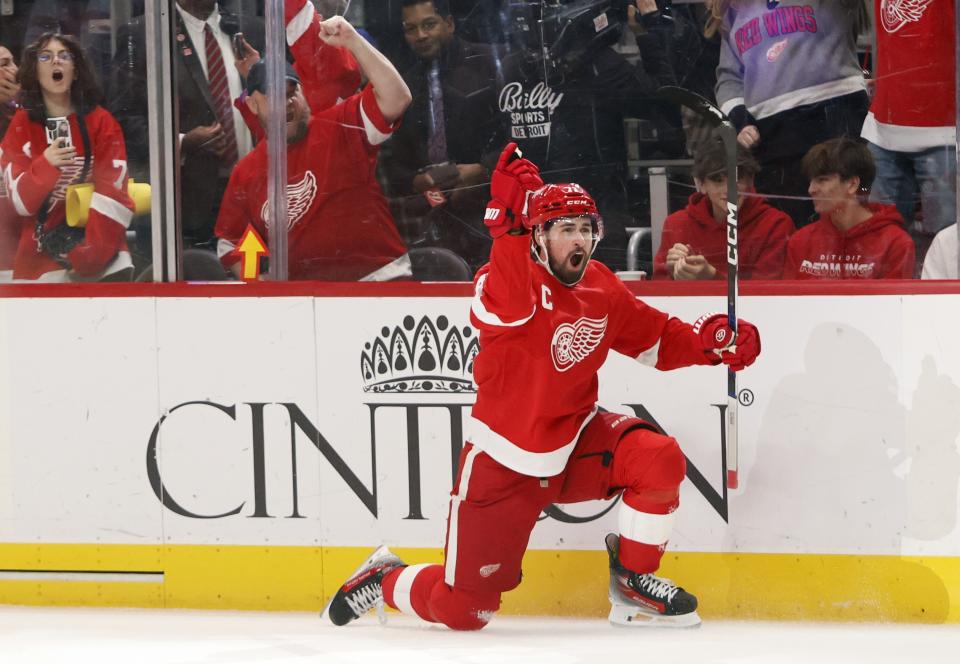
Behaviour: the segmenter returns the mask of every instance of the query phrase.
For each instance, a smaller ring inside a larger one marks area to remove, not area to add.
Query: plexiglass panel
[[[740,276],[745,279],[956,278],[956,121],[955,12],[952,0],[916,3],[891,0],[671,2],[667,0],[424,0],[286,0],[280,4],[285,41],[267,44],[267,4],[256,0],[144,2],[17,0],[3,3],[0,37],[0,99],[5,135],[0,274],[23,280],[153,279],[152,264],[176,252],[183,280],[258,279],[269,270],[271,236],[287,235],[285,276],[299,280],[467,280],[487,261],[492,240],[484,219],[492,173],[504,144],[515,141],[548,183],[577,182],[593,196],[603,219],[604,237],[593,256],[613,269],[661,280],[721,280],[726,272],[726,185],[732,163],[708,118],[657,92],[669,85],[697,94],[727,115],[738,137]],[[164,174],[150,171],[150,48],[168,53],[175,104],[170,116],[178,203],[176,216],[149,209],[149,184]],[[268,69],[272,55],[285,60],[277,135],[286,137],[281,179],[287,191],[270,202]],[[147,15],[157,10],[170,27],[166,45],[147,34]],[[87,132],[93,158],[87,164],[77,110],[93,111]],[[74,36],[51,50],[35,43],[45,32]],[[270,210],[285,200],[286,223],[272,229]],[[58,130],[72,147],[50,147]]]

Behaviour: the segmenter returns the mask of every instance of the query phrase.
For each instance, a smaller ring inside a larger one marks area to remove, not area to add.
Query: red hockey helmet
[[[595,202],[586,190],[577,183],[563,183],[561,184],[548,184],[533,193],[529,201],[528,210],[531,225],[544,225],[551,221],[561,217],[572,217],[589,216],[596,224],[595,234],[602,236],[602,222]]]
[[[572,220],[584,217],[590,218],[592,229],[592,241],[587,261],[592,257],[597,245],[603,236],[603,223],[595,201],[583,187],[575,183],[547,184],[533,193],[528,202],[528,210],[529,225],[533,227],[531,242],[531,253],[534,259],[546,268],[550,273],[554,274],[549,262],[546,240],[546,233],[554,223],[563,220]],[[565,285],[572,286],[581,280],[587,266],[585,266],[576,281]]]

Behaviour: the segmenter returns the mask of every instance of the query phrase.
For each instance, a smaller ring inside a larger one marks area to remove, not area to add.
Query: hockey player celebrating
[[[380,547],[338,591],[324,612],[334,624],[345,625],[381,601],[398,610],[460,630],[482,629],[499,607],[501,594],[520,585],[521,563],[530,535],[543,509],[553,503],[571,503],[620,495],[619,533],[605,538],[610,562],[610,621],[614,624],[684,626],[700,624],[695,597],[669,580],[655,576],[679,503],[679,486],[685,475],[685,459],[677,442],[642,420],[598,409],[598,372],[611,349],[661,370],[724,363],[737,371],[751,364],[760,352],[760,337],[754,325],[740,320],[735,340],[725,315],[704,316],[692,326],[641,303],[608,268],[590,259],[604,232],[593,198],[577,184],[542,184],[537,167],[519,155],[513,142],[504,149],[491,180],[491,199],[484,219],[494,240],[489,263],[478,271],[470,320],[481,332],[474,374],[479,389],[450,502],[444,565],[405,565],[385,547]]]

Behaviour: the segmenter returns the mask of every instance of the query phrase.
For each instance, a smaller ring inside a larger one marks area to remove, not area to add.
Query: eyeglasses
[[[66,63],[73,62],[74,58],[73,54],[71,52],[64,50],[57,53],[45,50],[38,53],[37,60],[42,63],[48,63],[54,60],[55,58],[62,62]]]

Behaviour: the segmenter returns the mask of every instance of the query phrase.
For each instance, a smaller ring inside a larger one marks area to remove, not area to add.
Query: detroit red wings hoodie
[[[909,279],[913,277],[915,254],[914,244],[904,227],[904,222],[894,206],[869,204],[873,216],[844,233],[837,228],[828,215],[796,232],[789,241],[783,279]]]
[[[788,238],[794,231],[794,224],[789,216],[766,203],[765,199],[749,195],[740,209],[738,222],[739,234],[739,277],[745,279],[780,279]],[[713,216],[709,199],[705,194],[697,193],[690,196],[687,207],[671,215],[665,220],[661,243],[654,260],[654,278],[671,278],[666,266],[666,253],[676,242],[690,245],[694,255],[703,255],[717,271],[716,279],[725,279],[727,274],[726,221],[718,222]]]

